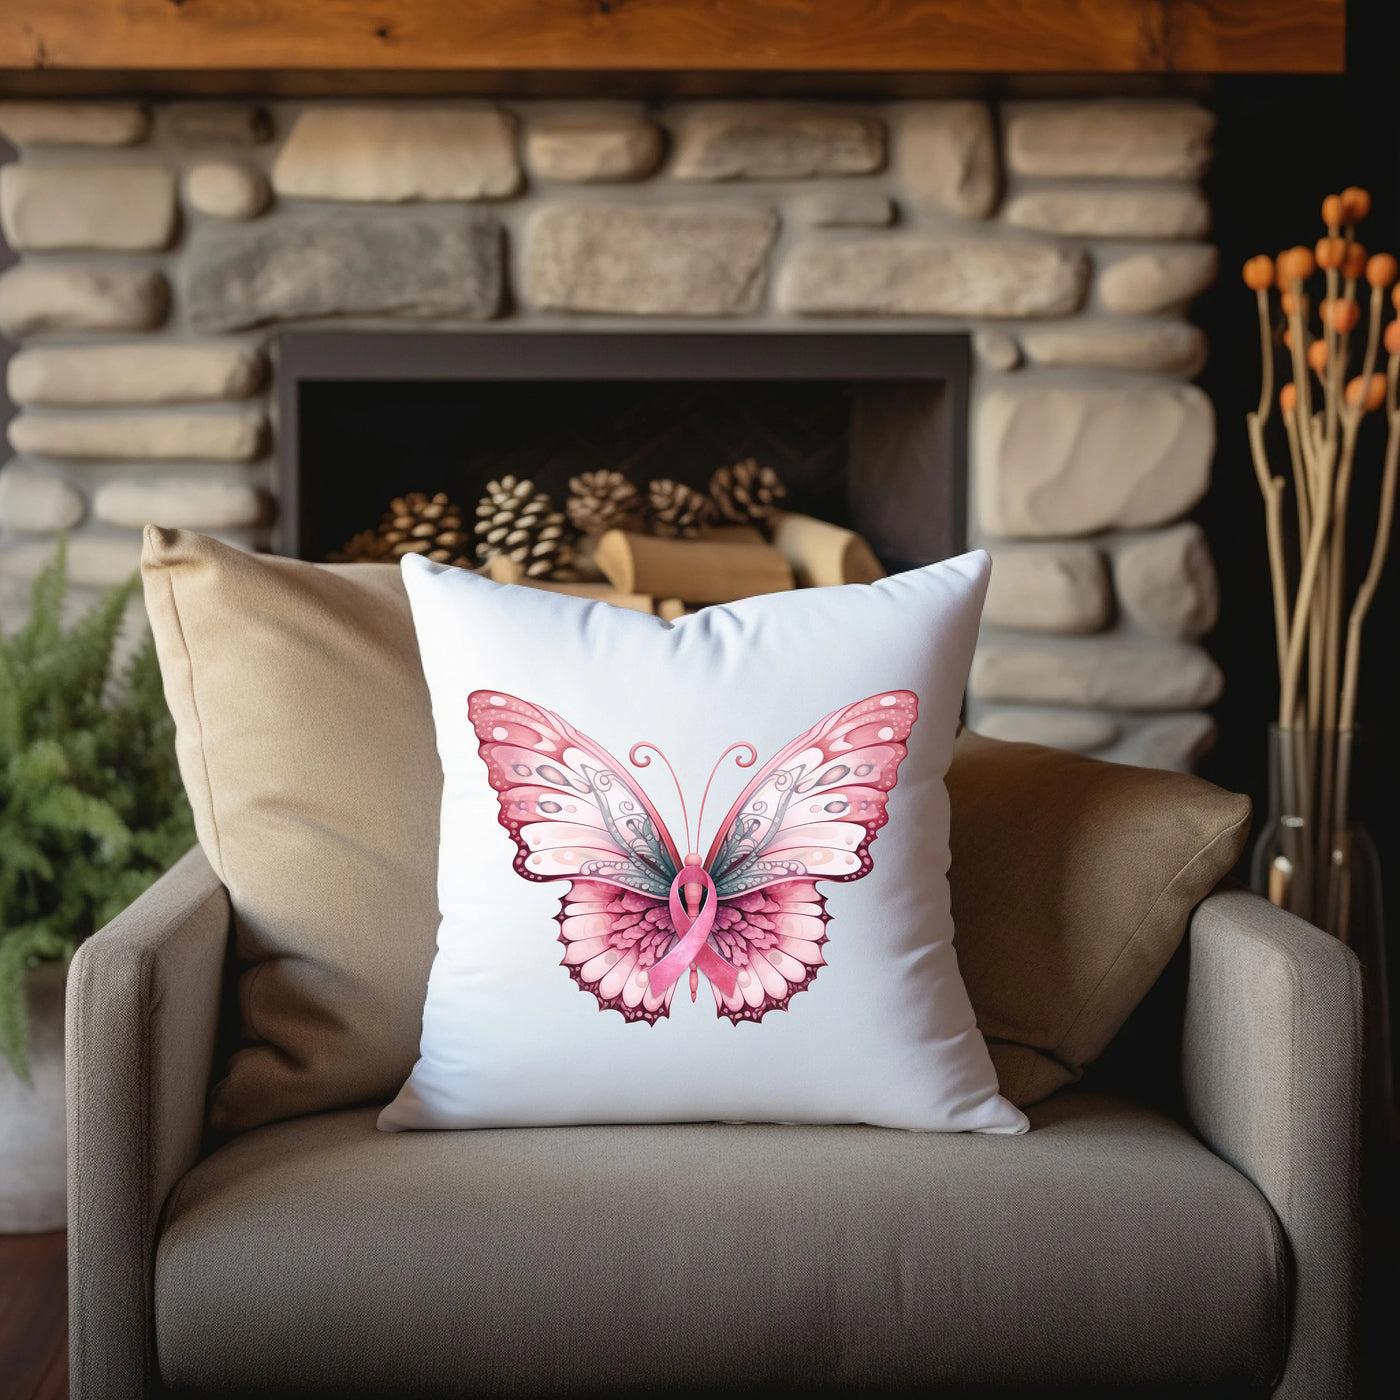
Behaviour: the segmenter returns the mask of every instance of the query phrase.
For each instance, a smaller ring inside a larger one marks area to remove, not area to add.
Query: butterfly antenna
[[[746,750],[748,755],[747,759],[741,757],[736,759],[736,766],[743,768],[751,767],[756,761],[757,753],[753,745],[743,741],[730,745],[721,755],[714,765],[703,792],[697,824],[697,841],[703,822],[703,815],[706,801],[712,784],[720,766],[729,755],[737,750]]]
[[[629,760],[635,767],[644,768],[650,765],[651,759],[644,755],[638,758],[639,750],[651,750],[664,763],[670,773],[676,789],[681,808],[685,830],[687,850],[691,850],[688,815],[681,786],[672,766],[664,753],[653,743],[643,741],[634,745],[629,751]]]

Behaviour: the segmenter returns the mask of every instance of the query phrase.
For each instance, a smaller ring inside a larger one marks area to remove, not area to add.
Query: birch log
[[[788,560],[800,586],[826,586],[850,583],[871,583],[885,576],[885,571],[862,536],[850,530],[803,514],[780,512],[774,516],[773,544]]]
[[[636,592],[701,604],[723,603],[754,595],[793,589],[793,573],[781,551],[767,544],[660,538],[615,530],[600,536],[596,552],[596,563],[614,587],[626,593]]]

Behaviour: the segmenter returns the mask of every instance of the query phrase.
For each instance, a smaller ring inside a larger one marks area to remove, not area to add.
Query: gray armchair
[[[1338,943],[1243,891],[1215,893],[1193,914],[1182,1057],[1187,1123],[1126,1100],[1069,1091],[1030,1111],[1034,1130],[1019,1139],[909,1134],[875,1128],[713,1124],[379,1135],[371,1108],[327,1113],[261,1128],[206,1151],[204,1101],[216,1051],[230,911],[226,891],[195,851],[74,958],[68,1000],[72,1396],[77,1400],[128,1400],[160,1394],[528,1394],[774,1385],[817,1388],[1065,1387],[1076,1393],[1146,1387],[1332,1400],[1351,1394],[1356,1309],[1360,990],[1357,961]]]

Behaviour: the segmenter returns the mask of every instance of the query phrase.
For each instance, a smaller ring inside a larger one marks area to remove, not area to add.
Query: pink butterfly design
[[[468,710],[499,806],[499,820],[517,846],[513,868],[528,881],[569,880],[558,916],[565,966],[578,986],[627,1020],[653,1023],[668,1015],[676,985],[688,969],[692,1001],[702,972],[711,985],[718,1014],[737,1024],[786,1007],[823,967],[828,913],[817,881],[851,882],[872,870],[871,844],[888,819],[885,807],[917,715],[917,695],[905,689],[878,694],[836,710],[783,748],[755,775],[729,810],[703,860],[691,847],[688,815],[675,771],[656,745],[640,741],[628,753],[636,769],[651,765],[645,749],[661,757],[677,786],[689,849],[684,858],[644,790],[606,750],[546,709],[505,693],[479,690],[469,695]],[[697,839],[711,783],[729,753],[743,769],[757,761],[754,746],[740,742],[727,748],[710,773],[697,820]]]

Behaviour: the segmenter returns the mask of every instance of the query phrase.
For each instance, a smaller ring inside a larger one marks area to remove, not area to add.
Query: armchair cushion
[[[1189,775],[1108,763],[1033,745],[998,741],[964,730],[947,780],[953,807],[950,878],[958,960],[1006,1097],[1025,1107],[1079,1077],[1085,1066],[1101,1054],[1164,969],[1184,937],[1190,912],[1230,870],[1243,850],[1249,831],[1250,801]]]
[[[205,1393],[306,1391],[416,1395],[592,1393],[780,1384],[890,1386],[1059,1384],[1070,1394],[1092,1387],[1268,1385],[1286,1351],[1285,1251],[1274,1216],[1255,1187],[1170,1120],[1122,1102],[1074,1093],[1033,1110],[1034,1131],[1019,1138],[912,1134],[868,1127],[685,1125],[377,1134],[373,1111],[342,1111],[261,1128],[221,1148],[186,1177],[169,1206],[155,1274],[155,1327],[163,1381]]]

